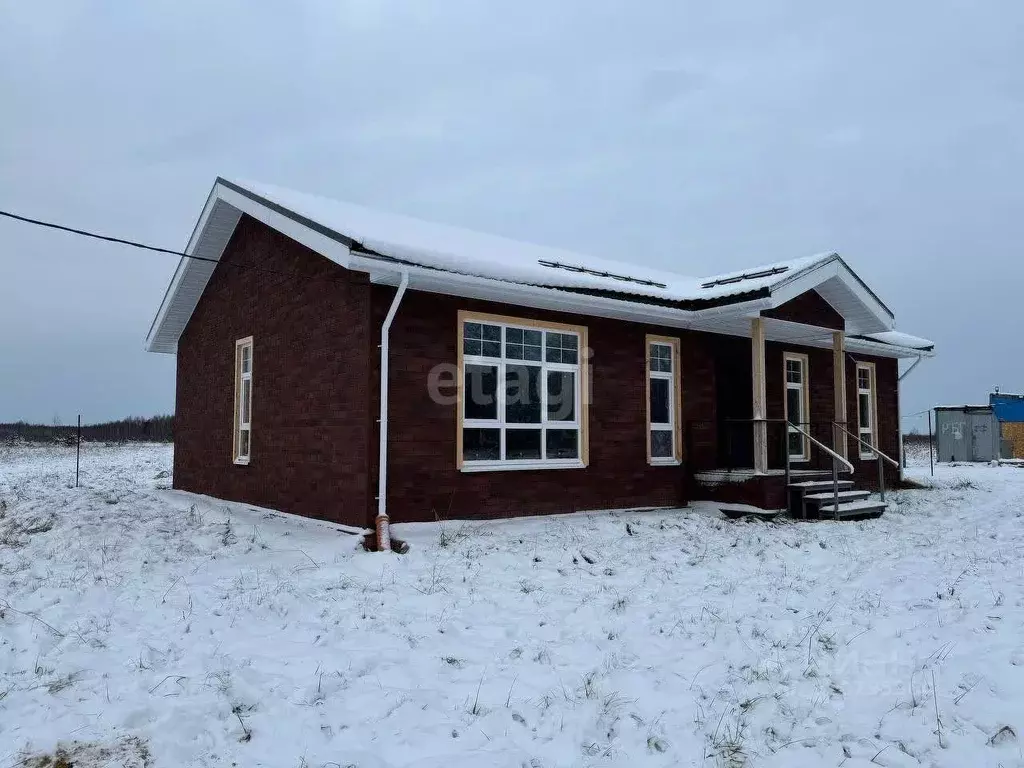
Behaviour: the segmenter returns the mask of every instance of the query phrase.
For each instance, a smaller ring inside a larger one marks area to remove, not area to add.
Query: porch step
[[[870,492],[865,490],[841,490],[838,495],[840,503],[865,500],[871,496]],[[831,491],[826,492],[805,494],[803,498],[805,501],[823,504],[835,501],[835,494]]]
[[[805,494],[810,494],[832,490],[834,486],[832,480],[813,480],[793,483],[790,483],[789,488],[800,491]],[[840,490],[853,488],[854,482],[850,480],[839,480],[838,483]]]
[[[862,501],[842,502],[838,505],[838,518],[843,519],[852,519],[857,520],[881,517],[887,506],[884,502],[879,501],[861,500]],[[836,515],[836,505],[832,504],[822,504],[818,509],[820,519],[835,519]]]
[[[727,505],[719,505],[719,511],[729,519],[734,520],[745,518],[751,519],[772,520],[781,515],[786,511],[782,509],[767,510],[747,505]]]

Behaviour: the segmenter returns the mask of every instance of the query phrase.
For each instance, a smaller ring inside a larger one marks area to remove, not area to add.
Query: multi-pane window
[[[808,416],[809,395],[808,380],[808,360],[805,355],[788,353],[784,356],[785,388],[785,417],[787,421],[787,449],[791,460],[804,461],[809,459],[809,447],[807,438],[800,430],[809,431]]]
[[[648,422],[647,445],[648,458],[651,464],[679,462],[681,453],[680,438],[678,340],[647,336],[647,404]]]
[[[460,319],[462,352],[460,407],[461,468],[470,469],[582,466],[585,456],[582,433],[584,414],[583,387],[580,354],[585,329],[551,328],[508,319],[467,316]]]
[[[253,344],[252,337],[237,340],[235,350],[235,367],[234,448],[234,459],[236,463],[244,464],[249,462],[251,450],[251,428],[253,360],[252,361]]]
[[[859,442],[859,454],[861,458],[873,458],[875,454],[868,446],[875,447],[876,402],[874,391],[874,384],[875,374],[874,365],[869,363],[858,363],[856,367],[858,415],[858,435],[863,442]]]

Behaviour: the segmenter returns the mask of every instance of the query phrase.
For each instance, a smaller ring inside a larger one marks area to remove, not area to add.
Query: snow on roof
[[[934,342],[920,337],[897,331],[887,331],[878,333],[864,334],[863,338],[883,343],[912,349],[927,350],[934,348]]]
[[[694,277],[633,262],[621,262],[411,218],[259,183],[225,180],[239,191],[246,191],[321,225],[379,254],[424,266],[463,274],[527,284],[576,289],[613,291],[681,301],[722,298],[765,289],[801,270],[833,257],[831,253],[775,263],[718,276]]]
[[[633,252],[623,255],[630,261],[616,261],[397,215],[260,183],[217,179],[186,251],[200,259],[182,258],[147,335],[146,349],[172,353],[242,215],[250,215],[348,269],[354,264],[384,283],[401,271],[413,277],[409,284],[416,289],[645,322],[656,319],[670,326],[703,328],[726,332],[743,331],[752,300],[762,302],[755,309],[777,306],[808,290],[816,290],[848,321],[849,347],[891,357],[931,356],[931,341],[892,331],[892,313],[836,253],[825,253],[702,278],[637,263]]]

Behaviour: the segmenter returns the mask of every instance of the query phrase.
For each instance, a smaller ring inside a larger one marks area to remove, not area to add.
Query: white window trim
[[[800,434],[803,448],[800,456],[790,455],[789,462],[808,462],[810,458],[810,443],[806,435],[794,431],[789,424],[788,401],[788,392],[791,388],[800,390],[801,414],[801,428],[806,430],[808,425],[810,408],[809,393],[809,359],[806,354],[787,352],[783,355],[784,411],[784,417],[786,421],[786,449],[789,453],[789,434],[793,433]],[[801,367],[801,382],[797,384],[788,382],[788,365],[790,361],[798,362]]]
[[[681,417],[681,381],[680,358],[680,340],[676,337],[667,337],[648,334],[645,338],[645,393],[646,427],[645,436],[647,463],[652,466],[679,466],[682,461]],[[662,379],[670,381],[669,394],[669,423],[665,425],[654,425],[651,421],[650,403],[651,379]],[[673,436],[673,457],[652,457],[651,431],[670,431]],[[672,370],[669,372],[651,371],[651,347],[656,344],[671,347]]]
[[[456,465],[461,472],[471,472],[585,468],[589,462],[588,427],[589,399],[586,327],[459,310],[457,341],[458,345],[457,400],[456,412],[457,430]],[[542,457],[546,452],[546,429],[574,429],[577,433],[577,457],[569,459],[479,460],[465,460],[463,448],[463,429],[499,429],[499,453],[504,456],[507,430],[523,429],[540,432]],[[505,372],[508,364],[533,366],[540,369],[541,421],[535,424],[508,423],[505,419]],[[465,419],[465,365],[479,365],[497,368],[497,419]],[[575,373],[574,421],[549,420],[547,409],[547,373],[557,371]],[[478,323],[501,327],[500,357],[464,354],[464,329],[466,323]],[[509,327],[542,332],[541,360],[536,361],[505,358],[505,329]],[[545,332],[565,333],[577,336],[577,364],[554,363],[546,360],[547,339]]]
[[[234,356],[235,380],[233,432],[233,462],[237,465],[248,465],[251,459],[252,445],[252,401],[254,388],[253,379],[254,358],[253,353],[253,337],[249,336],[236,341]],[[245,380],[249,381],[249,422],[242,422],[242,384]],[[248,431],[248,452],[243,456],[240,452],[242,431]],[[247,347],[249,351],[249,372],[242,372],[242,352]]]
[[[858,437],[858,455],[861,460],[872,460],[876,458],[875,452],[866,450],[860,440],[865,440],[875,449],[878,445],[878,421],[876,371],[875,364],[871,363],[857,362],[855,370],[855,378],[857,402],[857,429],[856,433]],[[869,411],[869,427],[865,429],[861,427],[861,397],[864,393],[868,395]],[[860,386],[860,374],[861,370],[867,371],[869,379],[869,386],[866,390]],[[865,438],[866,434],[870,438]]]

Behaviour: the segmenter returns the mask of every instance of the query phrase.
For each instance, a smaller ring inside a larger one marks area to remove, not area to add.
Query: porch
[[[749,319],[749,337],[722,338],[715,344],[711,369],[712,408],[683,423],[688,489],[688,497],[734,504],[748,504],[767,509],[786,509],[796,516],[824,512],[833,517],[879,512],[883,507],[868,501],[869,491],[882,491],[898,482],[898,359],[852,352],[847,348],[843,317],[830,307],[816,314],[832,327],[814,326],[781,318],[761,315]]]

